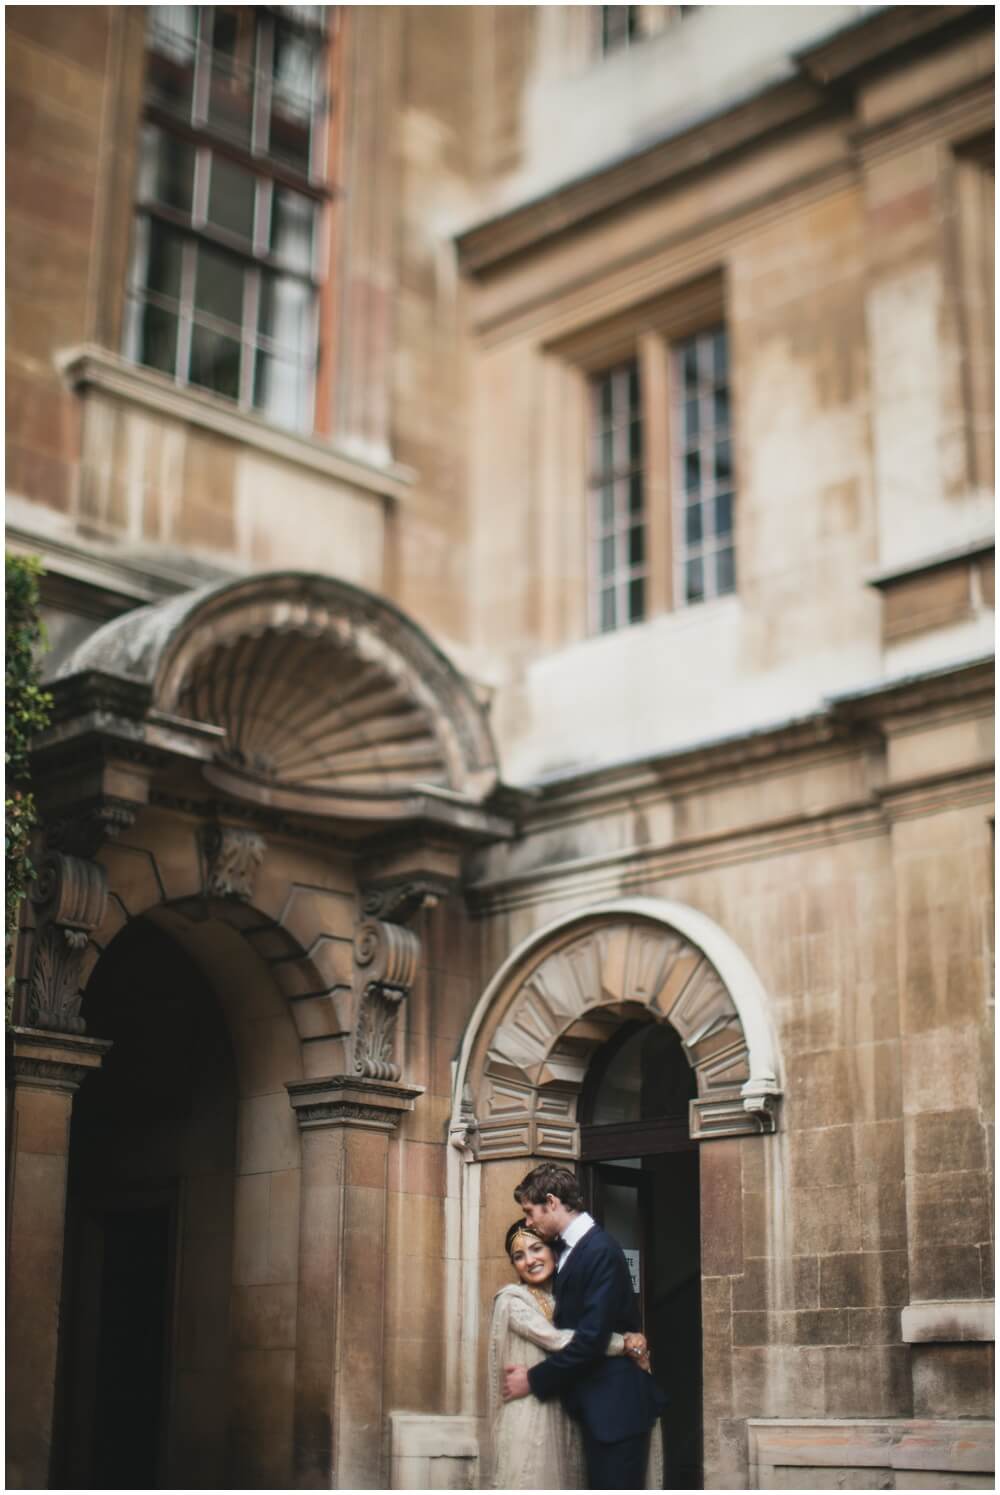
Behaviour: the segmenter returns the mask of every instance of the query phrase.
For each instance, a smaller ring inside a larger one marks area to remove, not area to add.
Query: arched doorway
[[[580,1169],[590,1212],[622,1245],[630,1266],[643,1328],[651,1344],[655,1377],[669,1398],[663,1420],[666,1489],[693,1489],[702,1487],[701,1423],[702,1417],[699,1170],[697,1144],[689,1137],[689,1105],[696,1095],[696,1083],[677,1034],[665,1024],[648,1021],[626,1021],[592,1061],[580,1099]]]
[[[699,1481],[702,1452],[698,1412],[703,1416],[705,1461],[721,1435],[715,1409],[724,1391],[725,1356],[699,1356],[698,1312],[711,1305],[705,1256],[726,1234],[735,1165],[777,1127],[780,1087],[777,1051],[766,992],[752,965],[727,933],[698,910],[667,900],[634,897],[575,912],[530,935],[508,956],[484,991],[467,1027],[455,1069],[450,1137],[454,1150],[448,1176],[461,1268],[452,1273],[445,1344],[456,1346],[446,1366],[454,1403],[466,1416],[482,1415],[486,1389],[479,1372],[491,1300],[510,1268],[497,1246],[511,1217],[513,1188],[533,1164],[544,1159],[565,1160],[590,1177],[593,1206],[638,1257],[640,1288],[645,1254],[649,1338],[664,1341],[674,1332],[690,1347],[691,1361],[659,1348],[662,1371],[688,1377],[674,1406],[692,1409],[685,1427],[674,1431],[670,1483],[689,1488]],[[657,1076],[658,1102],[643,1098],[644,1066]],[[601,1106],[618,1106],[617,1119]],[[699,1260],[699,1227],[705,1248]]]
[[[236,1067],[227,1029],[207,977],[174,939],[146,918],[129,923],[102,955],[85,992],[83,1012],[90,1034],[113,1041],[102,1070],[82,1086],[73,1110],[70,1136],[63,1324],[58,1485],[70,1488],[206,1488],[226,1484],[231,1279],[237,1103]]]

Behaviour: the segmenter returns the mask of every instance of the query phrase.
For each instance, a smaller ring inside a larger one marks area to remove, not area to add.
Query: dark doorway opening
[[[236,1124],[236,1077],[230,1040],[212,987],[176,941],[146,919],[126,926],[100,959],[85,993],[83,1011],[89,1033],[113,1041],[101,1070],[88,1078],[74,1101],[70,1139],[65,1262],[53,1483],[56,1488],[101,1489],[211,1488],[224,1486],[228,1380],[228,1327]]]
[[[630,1266],[643,1326],[652,1350],[654,1374],[669,1400],[663,1419],[666,1490],[703,1488],[700,1221],[698,1151],[689,1136],[688,1101],[696,1096],[696,1082],[676,1032],[662,1023],[627,1023],[594,1059],[581,1100],[581,1163],[592,1214],[622,1245]]]

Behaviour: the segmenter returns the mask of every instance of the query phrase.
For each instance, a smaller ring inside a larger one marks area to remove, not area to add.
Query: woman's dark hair
[[[577,1178],[569,1169],[553,1164],[546,1163],[538,1166],[528,1174],[514,1190],[515,1201],[519,1204],[544,1204],[549,1194],[556,1196],[569,1211],[581,1211],[584,1207],[583,1195]]]
[[[505,1240],[505,1252],[510,1258],[512,1244],[518,1233],[524,1233],[530,1235],[545,1244],[544,1239],[536,1228],[525,1221],[523,1217],[511,1224],[506,1233]]]

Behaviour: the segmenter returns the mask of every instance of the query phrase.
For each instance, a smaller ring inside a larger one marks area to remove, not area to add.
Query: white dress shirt
[[[588,1212],[584,1211],[575,1216],[571,1222],[561,1234],[561,1238],[564,1244],[564,1248],[557,1261],[557,1272],[561,1272],[570,1256],[574,1246],[596,1225],[593,1217]]]

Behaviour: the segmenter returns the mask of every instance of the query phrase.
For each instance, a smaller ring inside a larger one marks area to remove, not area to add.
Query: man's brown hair
[[[570,1211],[583,1211],[584,1201],[581,1189],[575,1174],[568,1169],[555,1164],[543,1163],[531,1171],[514,1190],[514,1198],[519,1205],[530,1204],[543,1204],[551,1193]]]

